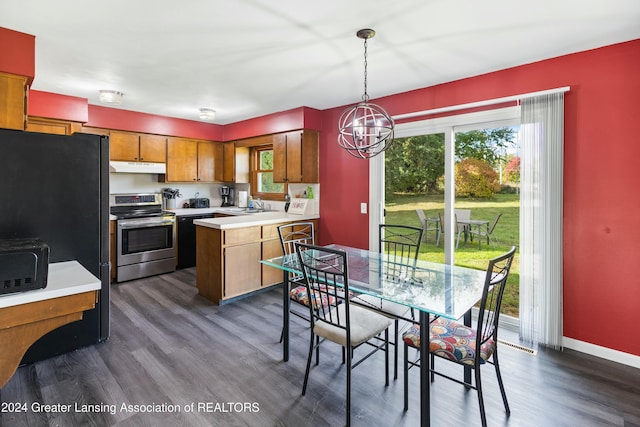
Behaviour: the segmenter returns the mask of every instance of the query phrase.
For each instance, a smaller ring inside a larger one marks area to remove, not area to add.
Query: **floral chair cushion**
[[[474,365],[474,361],[476,348],[476,330],[457,322],[439,317],[432,322],[430,326],[430,352],[436,355],[460,364]],[[420,343],[420,332],[419,325],[413,324],[403,335],[403,340],[409,345],[419,349]],[[492,355],[495,349],[495,343],[491,337],[490,339],[480,346],[480,363],[485,363]]]
[[[322,299],[320,296],[320,292],[314,292],[313,298],[314,309],[316,310],[320,307],[324,306],[325,307],[329,305],[336,306],[336,298],[332,295],[334,292],[332,286],[326,287],[326,285],[320,285],[321,290],[327,290],[328,288],[329,295],[322,293]],[[290,299],[308,307],[309,305],[309,301],[307,289],[305,285],[303,285],[290,289]],[[339,288],[336,294],[338,296],[338,300],[342,299],[344,293]],[[321,305],[319,305],[320,298],[322,301]],[[350,290],[350,295],[353,295]]]

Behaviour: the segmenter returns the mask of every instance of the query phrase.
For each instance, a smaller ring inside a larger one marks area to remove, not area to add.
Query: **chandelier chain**
[[[368,38],[365,38],[364,41],[364,93],[362,97],[363,101],[368,102],[369,98],[369,96],[367,92],[367,46]]]

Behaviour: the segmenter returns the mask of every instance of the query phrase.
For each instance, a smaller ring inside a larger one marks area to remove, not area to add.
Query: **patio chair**
[[[479,229],[475,230],[468,230],[472,241],[473,241],[473,236],[476,235],[480,238],[485,236],[489,245],[492,239],[497,243],[498,241],[497,237],[493,234],[496,226],[499,220],[503,213],[498,213],[494,218],[486,230]]]
[[[316,366],[319,362],[319,349],[321,344],[328,340],[343,346],[343,362],[346,362],[346,425],[350,426],[351,412],[351,370],[380,350],[385,351],[385,385],[389,385],[388,329],[392,322],[389,318],[356,305],[351,305],[347,297],[340,303],[342,296],[349,293],[349,286],[347,256],[345,252],[327,248],[299,243],[295,246],[301,268],[302,267],[308,294],[311,299],[322,303],[308,305],[311,322],[311,331],[308,356],[302,392],[305,396],[313,353],[316,349]],[[372,350],[354,363],[354,350],[365,344],[372,346]],[[385,338],[381,341],[378,336],[383,333]]]
[[[423,241],[426,242],[427,240],[427,235],[429,231],[434,231],[435,233],[436,242],[440,241],[439,240],[440,229],[439,222],[439,218],[427,218],[425,214],[423,209],[415,209],[420,222],[423,229]]]
[[[515,252],[514,246],[508,252],[489,261],[486,277],[475,329],[454,321],[440,317],[430,323],[430,340],[429,344],[431,363],[431,382],[438,375],[477,391],[482,425],[487,426],[481,380],[481,367],[487,364],[493,364],[495,369],[506,413],[511,414],[501,376],[498,360],[498,324],[503,294]],[[402,335],[405,344],[404,371],[404,410],[408,410],[408,374],[410,367],[419,366],[420,359],[412,362],[408,361],[408,353],[409,347],[419,348],[421,336],[419,325],[414,325]],[[473,369],[476,381],[464,382],[440,372],[435,369],[435,356]]]
[[[466,233],[466,228],[463,224],[458,224],[457,219],[457,213],[454,216],[454,230],[457,230],[456,248],[458,248],[461,234]],[[437,240],[436,245],[439,246],[440,236],[444,235],[445,231],[445,227],[444,214],[440,212],[439,215],[440,232]]]

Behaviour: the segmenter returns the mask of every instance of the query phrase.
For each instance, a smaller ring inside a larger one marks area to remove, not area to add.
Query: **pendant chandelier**
[[[362,29],[357,32],[357,37],[364,40],[364,93],[362,97],[363,101],[352,107],[348,108],[341,114],[338,124],[339,131],[338,144],[354,157],[366,159],[376,156],[386,150],[393,143],[394,131],[394,121],[383,108],[375,104],[369,102],[369,96],[367,92],[367,40],[375,35],[375,31],[371,29]]]

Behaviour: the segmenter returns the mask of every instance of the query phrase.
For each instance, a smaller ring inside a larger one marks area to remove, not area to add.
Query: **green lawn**
[[[471,209],[471,218],[492,220],[499,212],[503,214],[496,227],[494,234],[498,239],[500,243],[488,245],[483,241],[482,248],[478,249],[477,241],[464,243],[462,239],[458,248],[455,252],[455,265],[485,270],[487,266],[488,260],[506,252],[514,245],[519,247],[519,194],[498,194],[492,199],[472,199],[462,198],[456,199],[455,207],[461,209]],[[437,217],[439,212],[444,212],[444,195],[434,195],[396,194],[386,199],[386,212],[385,223],[421,226],[415,210],[423,208],[427,217]],[[519,252],[516,253],[503,299],[502,312],[506,314],[518,317],[519,313]],[[427,239],[421,246],[419,258],[430,261],[444,262],[444,252],[443,241],[439,246],[435,246],[435,232],[429,232]]]

